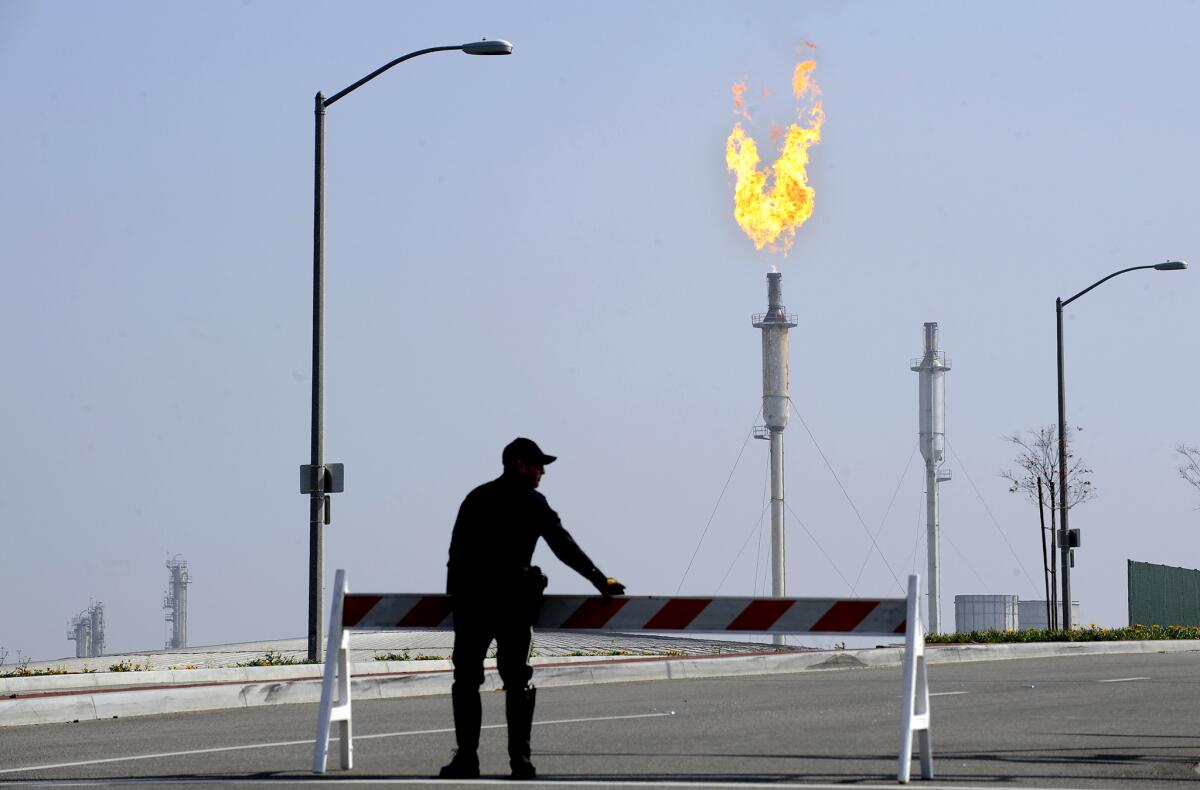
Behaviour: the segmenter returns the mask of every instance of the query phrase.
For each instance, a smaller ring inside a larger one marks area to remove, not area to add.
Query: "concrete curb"
[[[319,702],[321,682],[312,676],[314,665],[298,667],[244,668],[258,677],[233,677],[231,672],[218,680],[196,683],[197,672],[212,673],[226,670],[191,670],[184,673],[189,685],[172,685],[166,680],[156,686],[133,688],[78,688],[35,696],[0,699],[0,727],[294,703]],[[550,659],[538,661],[534,680],[540,688],[622,682],[703,678],[901,666],[903,649],[895,647],[873,649],[679,658],[619,658],[608,660],[580,656],[573,661]],[[966,645],[936,645],[926,650],[929,664],[1047,657],[1200,651],[1200,640],[1167,641]],[[448,665],[413,671],[409,662],[375,662],[353,666],[352,698],[360,700],[448,694],[452,680],[447,661],[427,662]],[[486,673],[484,690],[496,690],[501,686],[493,668]],[[403,670],[392,669],[391,664],[404,666]],[[259,670],[274,671],[269,677]]]
[[[247,683],[286,680],[321,679],[324,665],[295,664],[257,667],[230,667],[188,670],[168,669],[133,672],[104,672],[0,678],[0,699],[58,692],[111,691],[117,688],[138,689],[149,687],[179,686],[241,682]],[[352,664],[352,675],[370,675],[417,672],[449,671],[453,666],[448,659],[398,661],[359,661]],[[613,660],[603,656],[560,656],[556,657],[533,657],[530,663],[535,665]],[[495,667],[495,659],[488,659],[484,666]]]

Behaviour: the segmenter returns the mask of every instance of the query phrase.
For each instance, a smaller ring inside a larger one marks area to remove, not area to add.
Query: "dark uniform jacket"
[[[447,592],[459,602],[491,602],[503,604],[518,598],[538,539],[542,537],[560,560],[596,585],[603,585],[605,578],[565,529],[543,495],[534,489],[524,477],[509,472],[476,488],[467,495],[460,507],[453,531],[448,560]]]

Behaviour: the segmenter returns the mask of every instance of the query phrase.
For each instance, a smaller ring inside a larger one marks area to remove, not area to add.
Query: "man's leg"
[[[532,669],[528,663],[532,639],[532,630],[526,625],[517,624],[506,628],[497,634],[497,666],[506,691],[506,718],[508,733],[508,750],[513,779],[534,779],[537,772],[531,762],[531,730],[537,690],[529,683],[532,676]]]
[[[460,626],[456,612],[455,639],[452,661],[454,665],[454,680],[451,693],[457,746],[457,750],[451,762],[441,769],[439,776],[443,778],[474,778],[479,776],[478,751],[482,716],[479,689],[484,680],[483,663],[492,638],[490,631],[479,622],[465,616],[460,619],[464,621]]]

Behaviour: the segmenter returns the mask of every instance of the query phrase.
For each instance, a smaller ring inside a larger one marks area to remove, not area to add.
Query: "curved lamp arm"
[[[1062,301],[1060,307],[1064,307],[1071,302],[1110,279],[1124,273],[1136,270],[1147,269],[1152,269],[1168,271],[1173,270],[1187,269],[1186,263],[1181,261],[1169,261],[1161,264],[1136,266],[1117,271],[1105,277],[1071,297]]]
[[[512,46],[509,42],[502,40],[486,40],[455,46],[444,46],[428,48],[412,52],[402,56],[390,62],[328,98],[322,101],[322,106],[327,107],[351,92],[400,63],[418,56],[434,52],[460,50],[468,54],[485,55],[506,55],[512,53]]]

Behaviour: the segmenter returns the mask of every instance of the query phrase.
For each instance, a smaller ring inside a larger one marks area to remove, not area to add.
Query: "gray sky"
[[[884,565],[799,420],[788,429],[789,593],[844,596],[866,560],[857,595],[898,594],[894,578],[924,566],[921,464],[917,444],[917,374],[923,321],[937,321],[954,369],[946,377],[950,482],[942,487],[944,617],[959,593],[1042,595],[1036,512],[997,476],[1015,456],[1003,435],[1055,421],[1054,303],[1118,268],[1195,257],[1200,114],[1194,98],[1196,3],[523,3],[0,3],[0,72],[8,76],[0,137],[4,347],[0,646],[40,659],[73,654],[66,622],[93,599],[105,602],[111,651],[162,647],[166,559],[181,553],[191,565],[191,644],[303,635],[306,622],[308,499],[298,494],[298,466],[308,461],[311,292],[312,94],[334,92],[407,51],[494,36],[514,42],[512,58],[436,53],[404,64],[329,109],[327,124],[327,459],[348,467],[327,535],[327,575],[344,566],[355,590],[439,591],[450,529],[461,496],[498,472],[500,447],[525,434],[559,457],[541,487],[585,550],[634,594],[674,593],[740,450],[745,448],[682,592],[744,594],[764,589],[766,536],[759,540],[767,443],[745,440],[760,406],[760,339],[748,316],[765,308],[765,271],[779,264],[792,313],[792,393],[798,410],[888,558]],[[1199,494],[1176,476],[1175,444],[1197,442],[1195,272],[1126,274],[1071,305],[1066,316],[1068,411],[1100,496],[1072,513],[1085,538],[1073,579],[1085,623],[1124,624],[1127,558],[1196,568]],[[790,72],[801,58],[815,57],[827,120],[809,170],[817,207],[786,258],[757,251],[734,222],[723,148],[734,119],[730,85],[748,81],[753,132],[769,155],[768,127],[794,120]],[[554,592],[585,591],[588,584],[539,549]]]

